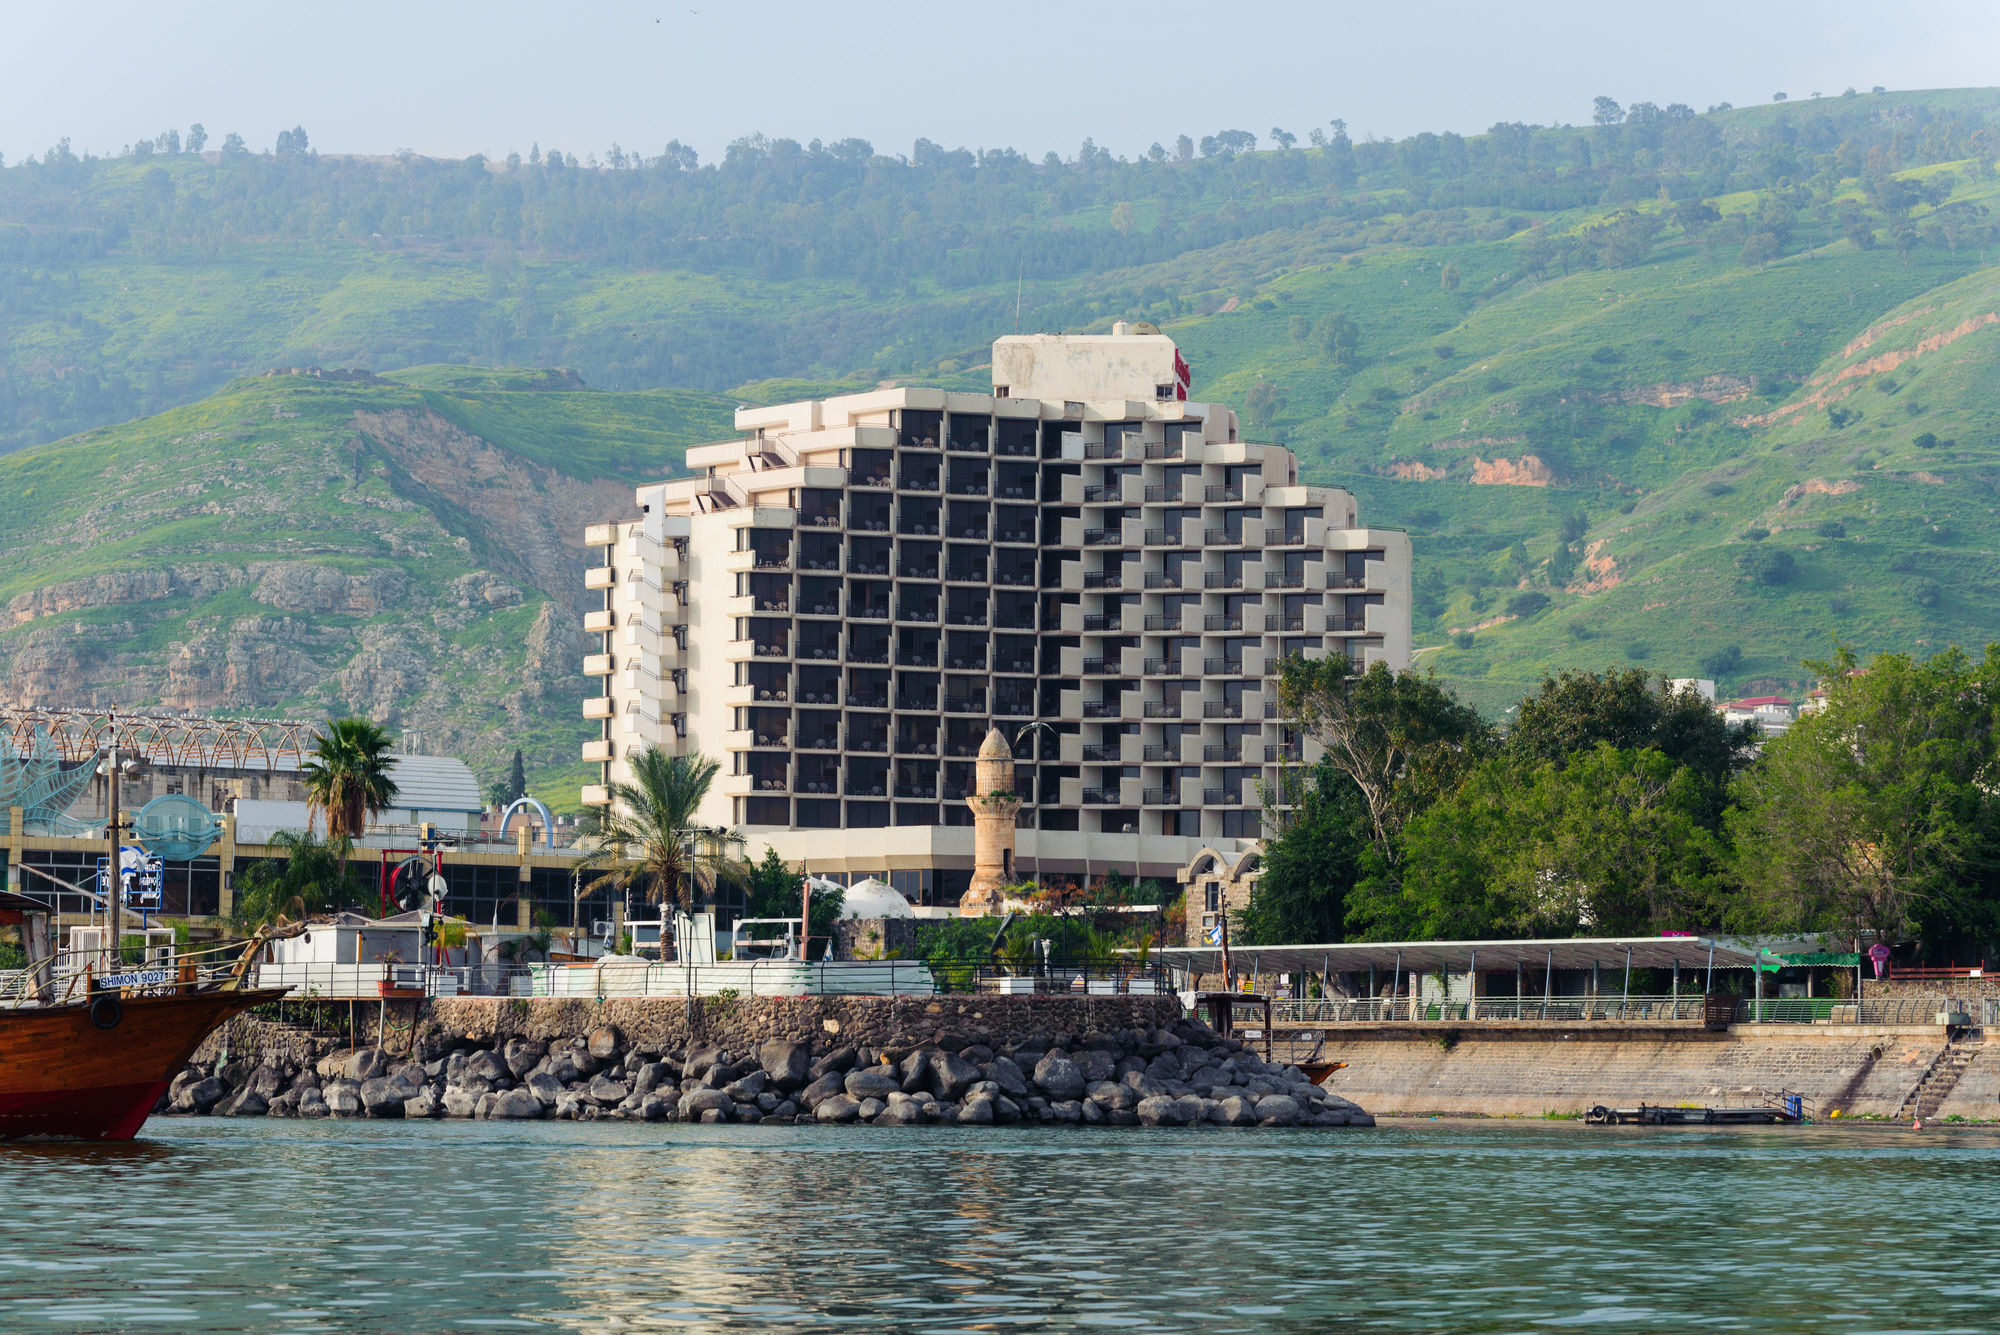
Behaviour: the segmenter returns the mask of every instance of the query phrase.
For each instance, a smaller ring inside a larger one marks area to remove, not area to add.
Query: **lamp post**
[[[1015,745],[1018,749],[1025,737],[1037,730],[1046,731],[1051,737],[1057,737],[1059,746],[1059,733],[1046,721],[1036,720],[1028,723],[1018,730],[1015,737]],[[1035,850],[1035,887],[1037,892],[1041,890],[1040,879],[1041,873],[1039,851],[1039,808],[1042,804],[1039,799],[1041,794],[1039,774],[1037,772],[1036,781],[1037,800],[1031,804],[1037,810]]]

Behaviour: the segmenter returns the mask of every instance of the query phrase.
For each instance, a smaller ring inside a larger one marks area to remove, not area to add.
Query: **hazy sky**
[[[1675,0],[1655,5],[1592,3],[1243,3],[859,3],[482,3],[114,3],[15,5],[0,23],[0,150],[13,162],[68,135],[76,149],[110,153],[138,138],[200,120],[216,143],[232,129],[261,151],[280,130],[301,123],[320,151],[501,155],[533,144],[601,155],[613,142],[651,154],[676,137],[713,160],[730,139],[752,131],[804,140],[861,136],[885,152],[905,152],[920,134],[946,145],[1073,153],[1086,135],[1121,155],[1224,128],[1306,130],[1338,115],[1355,135],[1482,130],[1497,120],[1586,122],[1597,93],[1627,102],[1750,103],[1881,84],[1893,89],[1979,85],[2000,81],[2000,4],[1993,0]]]

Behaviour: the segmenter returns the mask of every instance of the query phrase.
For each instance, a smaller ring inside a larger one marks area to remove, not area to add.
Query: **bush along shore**
[[[173,1081],[160,1112],[235,1116],[610,1120],[718,1123],[771,1121],[819,1124],[1015,1124],[1269,1127],[1374,1125],[1369,1113],[1313,1083],[1297,1068],[1264,1061],[1241,1043],[1185,1020],[1171,1028],[1028,1035],[997,1050],[949,1032],[915,1045],[877,1047],[771,1038],[744,1052],[708,1045],[654,1051],[608,1024],[555,1044],[517,1036],[482,1046],[469,1039],[429,1061],[400,1060],[379,1047],[335,1052],[311,1062],[274,1050],[258,1059],[192,1064]]]

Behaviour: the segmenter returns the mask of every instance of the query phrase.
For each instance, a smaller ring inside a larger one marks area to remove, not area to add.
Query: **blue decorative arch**
[[[500,822],[500,833],[504,838],[509,823],[513,815],[524,808],[529,809],[539,815],[543,823],[545,836],[545,847],[552,852],[555,847],[553,834],[554,828],[553,818],[548,808],[541,801],[524,795],[509,805],[503,813]]]

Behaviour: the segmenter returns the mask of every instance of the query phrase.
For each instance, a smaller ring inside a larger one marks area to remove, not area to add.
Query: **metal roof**
[[[1233,967],[1265,973],[1380,970],[1405,969],[1464,971],[1475,961],[1482,971],[1511,969],[1518,965],[1531,969],[1573,969],[1626,964],[1628,958],[1633,967],[1707,967],[1711,960],[1717,968],[1749,968],[1756,958],[1752,949],[1703,937],[1588,938],[1251,945],[1231,945]],[[1197,973],[1218,973],[1222,967],[1222,950],[1217,946],[1164,948],[1153,953],[1163,963],[1191,967]]]
[[[457,758],[398,754],[392,754],[389,758],[389,776],[399,790],[392,807],[403,810],[476,812],[484,809],[485,801],[476,778],[467,765]]]

